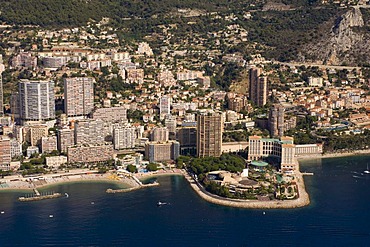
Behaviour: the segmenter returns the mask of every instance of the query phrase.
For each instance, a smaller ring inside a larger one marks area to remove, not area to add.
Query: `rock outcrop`
[[[362,27],[365,25],[360,8],[355,7],[346,12],[337,19],[331,29],[327,34],[324,33],[320,40],[317,42],[306,45],[298,56],[300,61],[308,59],[319,61],[325,64],[335,65],[348,64],[370,63],[370,54],[367,54],[370,47],[370,43],[369,34],[358,31]],[[357,32],[354,28],[358,28]]]

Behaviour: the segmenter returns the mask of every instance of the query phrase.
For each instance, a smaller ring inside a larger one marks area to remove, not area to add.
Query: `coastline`
[[[243,208],[264,209],[286,209],[303,207],[309,205],[310,201],[308,193],[306,192],[304,183],[303,176],[299,171],[296,175],[297,179],[297,185],[299,194],[299,198],[293,200],[289,200],[279,201],[280,200],[264,201],[250,200],[232,199],[226,198],[215,195],[208,192],[191,177],[190,175],[186,174],[185,177],[188,181],[193,190],[202,198],[208,202],[224,206]]]
[[[41,184],[33,182],[33,183],[25,181],[12,181],[5,183],[9,186],[0,188],[0,192],[23,192],[21,191],[27,192],[31,191],[36,188],[37,189],[44,189],[50,187],[64,184],[75,183],[107,183],[119,185],[123,185],[128,188],[132,187],[133,182],[129,178],[113,179],[109,177],[113,174],[108,173],[106,174],[98,174],[82,175],[79,177],[74,176],[66,177],[55,179],[48,179],[44,181],[46,182]]]
[[[370,155],[370,149],[367,149],[363,150],[356,150],[352,152],[343,152],[331,153],[327,153],[320,155],[308,155],[304,156],[296,157],[298,161],[302,161],[316,158],[317,159],[337,158],[343,157],[347,157],[359,155]]]
[[[284,209],[304,207],[310,204],[310,199],[305,187],[303,176],[301,172],[296,172],[296,179],[299,197],[298,199],[280,201],[280,200],[265,201],[234,199],[221,197],[210,193],[205,190],[202,185],[198,184],[184,169],[175,169],[171,170],[162,170],[154,172],[144,173],[139,173],[134,175],[137,179],[141,181],[155,177],[164,176],[184,176],[193,190],[203,199],[211,203],[225,206],[242,208],[265,209]],[[121,188],[125,190],[132,191],[141,188],[133,178],[127,177],[116,179],[111,178],[115,174],[109,173],[104,174],[94,174],[66,177],[61,180],[50,180],[50,178],[46,184],[39,184],[39,185],[23,181],[14,181],[10,183],[17,183],[9,188],[0,188],[0,192],[3,191],[13,192],[28,191],[37,188],[45,188],[62,184],[92,182],[96,183],[103,182],[128,186],[128,188]]]

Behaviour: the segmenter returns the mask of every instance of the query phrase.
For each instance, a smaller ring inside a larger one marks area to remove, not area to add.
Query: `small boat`
[[[169,203],[158,201],[157,204],[157,206],[167,205]]]
[[[363,170],[363,173],[368,174],[370,174],[370,171],[368,166],[367,164],[367,168],[364,172]]]
[[[53,218],[54,216],[53,215],[49,215],[49,218]]]
[[[69,194],[67,193],[65,193],[66,198],[69,198]]]
[[[1,214],[4,214],[6,212],[2,211],[1,210]]]
[[[92,202],[91,201],[91,205],[94,205],[96,203]]]

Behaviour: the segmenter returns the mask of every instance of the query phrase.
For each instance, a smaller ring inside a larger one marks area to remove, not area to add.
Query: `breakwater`
[[[122,193],[129,192],[144,188],[150,187],[159,186],[159,183],[158,182],[154,182],[154,183],[147,184],[143,184],[139,186],[131,187],[133,188],[123,189],[107,189],[106,192],[111,194],[118,193]]]
[[[22,202],[32,201],[36,201],[48,199],[52,199],[62,197],[62,194],[60,193],[52,193],[54,194],[44,195],[37,195],[29,197],[19,197],[18,200]]]

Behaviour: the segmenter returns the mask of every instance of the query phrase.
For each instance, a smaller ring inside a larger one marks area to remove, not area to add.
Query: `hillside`
[[[211,32],[219,32],[232,23],[226,20],[226,16],[232,14],[238,18],[233,22],[243,27],[248,33],[248,46],[242,45],[228,48],[232,51],[236,51],[246,54],[261,53],[264,57],[281,61],[318,62],[332,64],[368,64],[370,60],[367,51],[370,47],[368,29],[369,9],[353,10],[346,8],[338,8],[332,5],[319,5],[318,1],[310,0],[262,0],[258,1],[226,0],[206,0],[202,1],[190,0],[0,0],[0,21],[10,24],[21,25],[38,25],[44,28],[56,28],[80,26],[84,25],[91,20],[99,21],[104,17],[108,17],[112,20],[111,24],[118,30],[118,34],[121,40],[140,39],[159,31],[158,26],[172,24],[177,25],[177,31],[173,30],[175,37],[183,38],[187,35],[197,35],[201,37]],[[187,16],[179,14],[179,9],[190,9],[195,13],[202,13],[202,15]],[[211,15],[206,14],[217,12],[225,19],[213,19]],[[251,19],[244,19],[245,12],[251,12]],[[362,21],[351,23],[356,19],[361,19]]]

